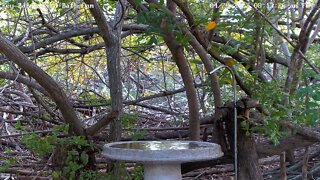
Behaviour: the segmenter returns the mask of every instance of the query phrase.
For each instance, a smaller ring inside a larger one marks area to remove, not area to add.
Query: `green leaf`
[[[147,44],[149,45],[153,45],[158,44],[158,41],[156,37],[155,36],[151,36],[151,37]]]
[[[157,4],[155,3],[151,3],[150,2],[149,7],[153,9],[157,9],[161,7]]]
[[[222,52],[220,47],[216,46],[211,46],[210,49],[211,50],[215,52],[220,54]]]
[[[80,156],[80,159],[83,165],[86,165],[88,163],[89,159],[88,153],[87,155],[85,152],[82,152]]]
[[[73,1],[74,0],[58,0],[62,3],[69,3]]]
[[[19,130],[23,131],[24,129],[24,128],[21,123],[21,121],[17,121],[16,125],[15,123],[15,127],[18,131]]]
[[[189,61],[191,62],[190,63],[202,65],[200,64],[203,64],[201,60],[197,59],[193,59]]]
[[[315,107],[319,107],[320,104],[317,102],[306,102],[306,105],[311,108]]]
[[[134,0],[134,3],[138,5],[142,3],[143,0]]]

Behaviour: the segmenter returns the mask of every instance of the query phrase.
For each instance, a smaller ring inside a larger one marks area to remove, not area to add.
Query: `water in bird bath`
[[[130,142],[117,144],[110,146],[113,148],[120,148],[131,149],[150,150],[174,150],[193,149],[209,147],[211,147],[206,144],[200,144],[196,142],[192,142],[168,141],[142,141],[140,142]]]

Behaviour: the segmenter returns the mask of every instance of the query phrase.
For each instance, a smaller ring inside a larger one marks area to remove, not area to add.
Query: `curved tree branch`
[[[6,55],[9,59],[15,63],[25,71],[39,83],[50,95],[53,100],[57,105],[61,112],[64,118],[65,122],[69,124],[71,132],[77,135],[84,135],[84,132],[81,123],[80,119],[77,117],[76,113],[62,88],[51,77],[33,62],[29,60],[27,56],[18,49],[13,43],[8,40],[2,35],[0,35],[0,52]]]
[[[46,90],[40,85],[37,82],[30,78],[26,77],[22,75],[0,71],[0,78],[9,80],[16,81],[20,83],[24,84],[31,87],[48,96],[50,96]]]

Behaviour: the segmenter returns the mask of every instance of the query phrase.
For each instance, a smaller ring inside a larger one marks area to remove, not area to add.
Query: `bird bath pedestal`
[[[205,142],[191,141],[130,141],[126,142],[118,142],[107,144],[104,147],[103,155],[107,158],[110,159],[122,161],[137,162],[144,164],[144,180],[178,180],[182,179],[181,170],[181,163],[214,159],[223,156],[220,145],[212,143]]]

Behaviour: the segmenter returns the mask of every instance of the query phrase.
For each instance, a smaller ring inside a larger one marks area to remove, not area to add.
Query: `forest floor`
[[[11,178],[14,179],[51,179],[50,176],[52,172],[50,169],[50,157],[41,158],[26,149],[21,143],[21,136],[12,136],[14,137],[0,138],[0,169],[1,167],[1,162],[10,161],[12,165],[1,171],[6,173],[0,173],[0,180],[5,179],[9,179],[10,176],[19,178]],[[136,125],[136,128],[145,130],[147,137],[158,136],[162,133],[169,137],[173,134],[170,132],[183,131],[187,130],[187,123],[168,122],[163,115],[144,114],[139,116],[139,120]],[[203,180],[201,179],[216,180],[232,180],[234,173],[232,164],[224,164],[197,170],[183,174],[183,179],[186,180],[196,179]],[[279,179],[279,162],[280,158],[277,154],[276,156],[268,157],[260,160],[261,168],[265,179],[268,180]],[[295,149],[296,164],[291,165],[287,164],[287,171],[288,179],[302,179],[300,177],[302,169],[302,160],[306,155],[305,148]],[[320,169],[320,144],[314,144],[308,148],[308,153],[309,159],[307,163],[308,165],[308,170],[313,169],[319,173]],[[103,172],[106,168],[106,159],[99,155],[97,157],[97,167]],[[134,166],[134,164],[127,163],[127,168],[130,172]],[[320,178],[316,176],[307,176],[311,179],[320,179]],[[96,144],[102,144],[106,141],[98,140]],[[124,134],[130,135],[130,133],[126,132]],[[185,140],[182,137],[177,139]]]
[[[201,180],[234,180],[234,170],[232,164],[227,164],[225,165],[218,165],[214,167],[200,169],[184,174],[183,177],[184,180],[192,180],[196,179]],[[262,169],[263,176],[265,180],[276,180],[280,179],[280,162],[279,164],[280,159],[279,155],[275,155],[270,157],[259,160],[261,169]],[[305,155],[305,148],[296,149],[295,153],[296,163],[292,165],[287,164],[287,175],[288,179],[294,180],[301,179],[302,169],[302,160]],[[320,165],[320,143],[309,147],[309,154],[316,154],[319,156],[312,158],[308,161],[308,170],[312,169],[319,169]],[[319,171],[318,171],[318,175],[308,176],[308,179],[316,180],[320,180]]]

